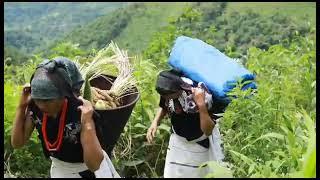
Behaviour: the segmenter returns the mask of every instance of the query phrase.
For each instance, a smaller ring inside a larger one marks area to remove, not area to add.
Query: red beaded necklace
[[[60,149],[62,142],[64,129],[66,117],[67,107],[68,100],[66,99],[65,98],[64,103],[62,108],[62,112],[60,116],[59,125],[58,135],[56,140],[52,145],[49,141],[47,137],[46,127],[47,123],[48,117],[46,113],[44,113],[43,118],[42,131],[43,137],[46,147],[48,151],[57,151]]]

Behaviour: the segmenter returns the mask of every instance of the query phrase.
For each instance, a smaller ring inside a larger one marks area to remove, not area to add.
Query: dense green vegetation
[[[28,60],[28,56],[20,51],[16,48],[9,45],[4,47],[4,61],[6,65],[10,65],[12,64],[17,65],[26,62]]]
[[[117,11],[109,16],[101,17],[87,26],[80,29],[76,29],[66,36],[66,41],[60,41],[46,49],[45,53],[35,54],[25,62],[23,53],[19,54],[17,49],[5,49],[5,114],[4,118],[5,126],[4,140],[5,152],[5,172],[21,177],[48,177],[50,161],[46,160],[42,154],[41,147],[35,133],[27,146],[22,149],[14,150],[10,147],[10,134],[15,111],[20,93],[13,89],[21,89],[21,85],[28,81],[35,66],[45,57],[65,56],[75,60],[79,56],[84,56],[92,54],[112,40],[119,42],[119,46],[129,50],[129,56],[138,55],[138,60],[134,62],[135,70],[134,75],[140,82],[138,86],[141,96],[127,124],[115,149],[113,161],[116,168],[123,177],[162,177],[166,150],[170,133],[170,123],[168,119],[164,120],[157,133],[154,144],[147,144],[145,135],[158,107],[159,97],[154,88],[156,76],[159,71],[168,68],[167,60],[174,41],[179,35],[185,35],[203,40],[219,49],[231,57],[240,58],[241,62],[251,71],[257,74],[258,90],[252,98],[244,98],[251,91],[241,91],[237,87],[229,94],[238,96],[228,107],[220,124],[224,151],[228,169],[218,166],[219,170],[208,175],[208,177],[220,177],[231,173],[233,177],[315,177],[315,138],[316,96],[315,15],[315,3],[305,3],[303,7],[311,10],[306,12],[293,4],[286,6],[281,3],[273,3],[262,8],[260,3],[249,3],[245,5],[236,3],[191,3],[178,7],[178,3],[171,6],[162,4],[157,11],[156,4],[137,4]],[[307,13],[310,18],[304,19]],[[276,14],[278,8],[282,11]],[[17,57],[9,56],[14,53]],[[25,66],[18,66],[24,62]]]
[[[295,41],[286,49],[282,44],[271,46],[267,52],[256,48],[250,48],[247,62],[247,66],[250,70],[258,73],[257,83],[259,84],[259,89],[257,94],[253,99],[243,98],[245,93],[235,92],[243,95],[236,99],[229,105],[221,124],[221,130],[224,135],[224,145],[227,156],[226,160],[234,165],[234,176],[243,177],[315,177],[315,125],[316,109],[315,105],[316,63],[314,41],[306,38],[296,37]]]
[[[278,2],[234,2],[229,4],[227,8],[226,13],[232,13],[233,11],[242,12],[250,9],[251,10],[258,13],[262,15],[267,15],[271,14],[275,12],[279,13],[282,15],[286,16],[290,16],[292,20],[296,23],[301,24],[307,24],[309,21],[313,27],[314,26],[316,22],[314,18],[316,11],[316,7],[314,2],[292,2],[288,3]]]

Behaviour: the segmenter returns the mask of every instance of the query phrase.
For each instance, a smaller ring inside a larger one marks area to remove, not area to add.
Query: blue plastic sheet
[[[250,88],[255,89],[256,85],[254,81],[255,75],[229,57],[224,54],[214,47],[198,39],[195,39],[184,36],[179,36],[176,40],[174,45],[171,51],[168,63],[170,66],[183,72],[184,75],[193,80],[200,82],[204,82],[215,98],[226,102],[230,101],[226,93],[230,91],[235,87],[235,83],[242,77],[242,82],[249,80],[253,80],[241,88],[244,89]]]

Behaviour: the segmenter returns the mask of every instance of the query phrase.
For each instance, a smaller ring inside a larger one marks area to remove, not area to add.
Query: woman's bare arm
[[[195,88],[192,88],[193,97],[199,109],[200,119],[200,126],[203,133],[208,136],[211,135],[213,129],[215,125],[208,112],[205,102],[205,94],[204,90],[199,87]]]
[[[149,143],[151,143],[152,142],[154,137],[155,137],[157,129],[157,127],[160,123],[160,121],[164,118],[167,113],[166,110],[160,107],[158,110],[156,115],[147,132],[147,133],[146,137]]]
[[[167,114],[166,110],[160,107],[160,109],[159,107],[156,115],[152,123],[155,124],[159,125],[161,121],[166,115]]]
[[[203,133],[208,136],[211,135],[213,129],[215,125],[209,114],[206,106],[201,106],[203,107],[199,107],[200,119],[200,126]]]
[[[81,97],[79,98],[83,101],[83,105],[78,108],[82,111],[81,116],[81,132],[80,137],[83,150],[83,153],[84,161],[88,168],[93,172],[99,169],[102,161],[104,157],[103,154],[103,150],[97,137],[96,133],[95,126],[92,116],[93,112],[93,108],[90,102]]]
[[[35,126],[31,119],[30,112],[29,110],[28,112],[28,105],[30,101],[31,97],[30,96],[30,86],[26,86],[23,88],[23,92],[18,106],[16,110],[15,120],[14,120],[12,129],[11,140],[11,144],[13,148],[20,148],[26,144],[30,137],[33,131]]]

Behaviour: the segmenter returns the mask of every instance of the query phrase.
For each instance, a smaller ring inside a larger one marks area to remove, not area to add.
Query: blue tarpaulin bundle
[[[175,43],[171,51],[169,59],[169,65],[175,69],[181,71],[184,75],[193,80],[199,82],[204,82],[213,95],[213,97],[224,102],[231,102],[226,93],[230,91],[235,87],[235,83],[241,78],[243,82],[250,80],[252,81],[242,87],[243,90],[249,88],[256,89],[256,85],[254,81],[255,75],[247,70],[246,68],[236,62],[231,58],[227,56],[214,47],[198,39],[195,39],[184,36],[179,36],[175,41]]]

